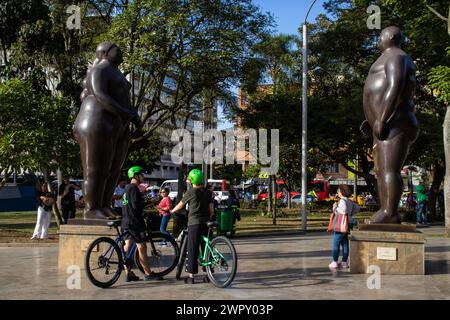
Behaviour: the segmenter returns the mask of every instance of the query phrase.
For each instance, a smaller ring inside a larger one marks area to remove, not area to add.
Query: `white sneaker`
[[[31,240],[38,240],[38,237],[34,236],[29,239]]]
[[[348,269],[349,267],[348,263],[346,262],[341,262],[339,265],[340,267],[344,269]]]
[[[337,262],[335,261],[333,261],[333,262],[329,264],[329,268],[332,269],[337,269],[339,266]]]

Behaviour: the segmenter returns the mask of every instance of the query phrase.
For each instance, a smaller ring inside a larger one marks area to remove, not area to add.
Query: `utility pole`
[[[358,169],[358,155],[355,161],[354,167],[355,171],[354,176],[354,188],[353,192],[354,196],[354,202],[357,203],[357,185],[358,177],[356,173]]]
[[[308,103],[307,99],[308,93],[308,83],[307,79],[308,67],[308,55],[307,20],[308,16],[313,6],[317,0],[314,0],[309,9],[305,18],[303,28],[303,43],[302,58],[303,62],[302,79],[303,94],[302,95],[302,158],[302,187],[301,198],[302,210],[301,214],[302,228],[303,232],[307,230],[307,203],[306,199],[307,187],[307,125]]]
[[[210,128],[212,129],[216,129],[214,125],[214,113],[215,109],[214,107],[215,101],[212,97],[211,99],[211,103],[210,120]],[[210,169],[210,179],[213,179],[214,163],[211,162]],[[211,150],[211,157],[212,155],[213,150]],[[211,149],[213,149],[214,148],[212,146]]]

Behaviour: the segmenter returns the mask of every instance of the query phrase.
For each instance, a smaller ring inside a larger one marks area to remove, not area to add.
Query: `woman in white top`
[[[359,206],[347,198],[351,196],[350,188],[346,185],[340,185],[337,193],[340,200],[333,205],[334,218],[332,222],[333,240],[333,245],[332,249],[333,255],[333,261],[330,263],[329,268],[336,269],[340,267],[345,269],[349,268],[348,262],[349,250],[349,244],[348,235],[352,225],[353,225],[353,221],[352,214],[359,211]],[[339,215],[347,215],[347,221],[349,225],[347,225],[347,232],[337,232],[336,227],[339,219]],[[343,255],[341,264],[338,261],[341,246]]]

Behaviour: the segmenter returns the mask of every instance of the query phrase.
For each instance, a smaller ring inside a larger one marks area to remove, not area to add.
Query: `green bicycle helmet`
[[[199,185],[204,183],[204,176],[202,171],[198,169],[194,169],[190,171],[188,175],[188,180],[190,180],[193,185]]]
[[[142,167],[138,166],[134,166],[130,168],[129,167],[128,174],[128,178],[131,179],[133,178],[135,174],[145,171],[144,170]]]

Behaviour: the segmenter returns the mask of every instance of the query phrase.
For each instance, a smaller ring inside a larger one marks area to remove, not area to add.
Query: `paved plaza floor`
[[[207,299],[217,300],[278,299],[282,300],[297,299],[450,299],[450,239],[436,236],[443,233],[443,228],[434,227],[423,230],[428,235],[426,246],[426,276],[393,276],[381,275],[381,289],[369,289],[366,282],[371,275],[357,275],[342,271],[332,272],[328,269],[331,253],[331,237],[325,233],[314,232],[305,234],[276,236],[263,236],[233,239],[238,253],[238,273],[233,283],[228,289],[219,289],[208,283],[199,283],[188,285],[176,280],[174,272],[168,275],[164,281],[126,283],[123,276],[113,287],[108,289],[101,289],[92,285],[82,272],[81,289],[67,289],[66,282],[68,274],[57,272],[58,246],[40,247],[0,247],[0,299],[174,299],[178,300]]]

